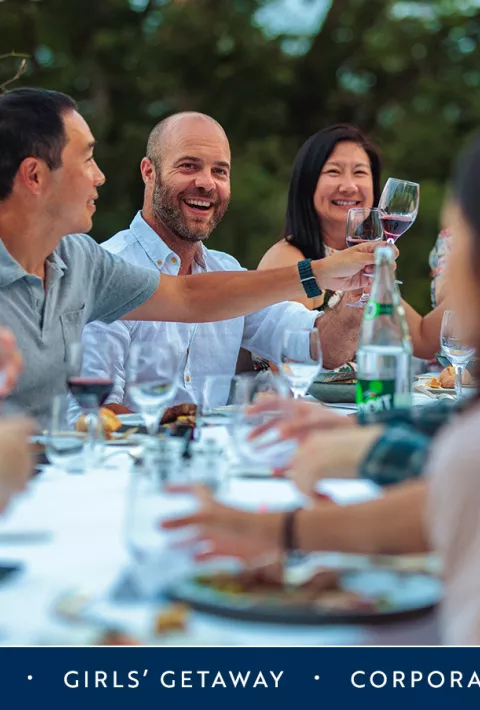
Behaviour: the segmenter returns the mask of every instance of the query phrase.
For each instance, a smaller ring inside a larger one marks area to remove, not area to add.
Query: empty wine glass
[[[133,404],[132,408],[141,413],[144,419],[148,435],[155,435],[158,431],[159,421],[165,410],[174,398],[178,383],[178,358],[172,347],[167,343],[160,343],[155,340],[134,342],[130,347],[126,370],[127,374],[127,390],[128,400]]]
[[[270,371],[259,373],[247,373],[237,376],[235,389],[234,402],[237,406],[232,419],[231,434],[235,450],[242,463],[248,466],[262,466],[267,468],[284,467],[289,463],[296,447],[292,441],[280,441],[276,432],[273,428],[265,428],[265,432],[252,436],[262,430],[264,426],[280,415],[276,403],[279,396],[283,398],[290,398],[291,394],[288,384],[283,377],[274,374]],[[270,399],[271,407],[263,408],[261,412],[251,412],[251,405],[263,401],[266,405]]]
[[[420,187],[418,183],[392,178],[388,178],[380,198],[378,207],[380,211],[383,228],[389,242],[394,243],[406,231],[413,225],[418,213]]]
[[[235,386],[238,377],[233,374],[218,374],[214,375],[208,375],[203,378],[202,386],[197,394],[196,429],[197,438],[201,438],[203,429],[210,423],[219,423],[228,425],[230,420],[233,415],[234,408],[232,404],[234,400]]]
[[[281,354],[280,371],[289,384],[295,399],[299,399],[305,396],[314,379],[321,369],[322,365],[322,354],[319,331],[315,328],[310,330],[305,329],[293,330],[284,330]]]
[[[450,310],[446,310],[443,315],[441,330],[441,345],[442,351],[451,363],[455,370],[455,389],[457,398],[461,397],[462,393],[462,377],[466,366],[473,356],[475,352],[475,348],[465,343],[461,335],[459,322],[454,311]]]
[[[381,242],[384,238],[384,233],[380,217],[381,217],[380,211],[376,209],[355,208],[348,211],[346,229],[346,241],[348,248],[364,242]],[[368,301],[369,295],[364,292],[358,301],[346,304],[351,307],[364,307]]]

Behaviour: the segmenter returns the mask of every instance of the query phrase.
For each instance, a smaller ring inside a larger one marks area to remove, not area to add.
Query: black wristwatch
[[[311,267],[311,259],[306,259],[298,262],[298,269],[301,281],[308,298],[313,298],[322,295],[323,291],[319,287]]]

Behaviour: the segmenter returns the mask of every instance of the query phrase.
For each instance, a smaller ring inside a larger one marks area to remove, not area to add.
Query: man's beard
[[[214,202],[213,211],[207,223],[203,222],[189,226],[186,221],[179,206],[176,205],[172,190],[160,181],[156,179],[152,197],[152,206],[156,220],[167,227],[171,232],[184,241],[195,242],[206,240],[221,220],[227,210],[229,202],[222,204],[216,201],[215,192],[203,190],[194,194],[178,195],[178,199],[205,199]]]

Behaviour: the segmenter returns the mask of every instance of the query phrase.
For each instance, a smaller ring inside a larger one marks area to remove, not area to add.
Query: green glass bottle
[[[412,378],[412,344],[404,309],[394,275],[394,255],[392,247],[387,244],[377,248],[375,252],[376,272],[369,300],[366,306],[357,353],[357,378],[356,397],[359,415],[367,421],[374,421],[378,413],[389,409],[411,406]]]

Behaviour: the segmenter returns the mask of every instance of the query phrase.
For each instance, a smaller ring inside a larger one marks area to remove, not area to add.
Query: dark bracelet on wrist
[[[321,295],[323,292],[319,287],[316,279],[313,273],[311,265],[311,259],[305,259],[305,260],[298,262],[298,270],[301,282],[308,298],[313,298]]]
[[[302,509],[297,507],[296,509],[286,512],[283,519],[282,534],[282,546],[284,552],[292,552],[298,550],[298,542],[295,527],[296,514]]]

